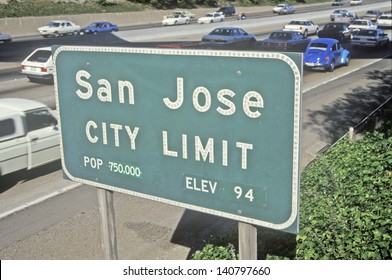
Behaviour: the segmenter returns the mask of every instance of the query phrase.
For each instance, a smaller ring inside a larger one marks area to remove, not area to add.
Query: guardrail
[[[373,131],[384,123],[388,120],[392,120],[392,96],[378,107],[353,127],[350,127],[348,132],[344,134],[344,135],[331,145],[327,145],[320,150],[318,154],[321,154],[333,147],[341,141],[345,139],[352,142],[361,138],[364,132],[369,132]]]

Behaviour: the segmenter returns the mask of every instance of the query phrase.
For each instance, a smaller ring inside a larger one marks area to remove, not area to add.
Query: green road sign
[[[295,53],[289,54],[254,52],[89,47],[64,46],[54,49],[56,97],[60,121],[63,171],[71,180],[159,201],[270,228],[292,232],[298,231],[299,195],[299,166],[301,111],[302,55]]]

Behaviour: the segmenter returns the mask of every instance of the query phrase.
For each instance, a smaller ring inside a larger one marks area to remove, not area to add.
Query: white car
[[[17,98],[2,98],[0,102],[0,176],[5,175],[20,170],[33,168],[60,159],[59,133],[57,123],[56,113],[43,104],[33,100]]]
[[[392,26],[392,14],[390,13],[386,14],[382,14],[377,20],[377,25],[379,28],[382,27],[387,28],[391,28]]]
[[[182,14],[175,14],[168,16],[162,20],[162,25],[166,26],[167,25],[172,25],[189,24],[190,22],[190,17],[181,15]]]
[[[203,17],[199,18],[197,22],[200,24],[207,23],[211,23],[220,22],[224,21],[225,17],[223,14],[216,12],[212,13],[208,13]]]
[[[172,15],[178,14],[189,17],[190,19],[194,19],[195,18],[195,14],[194,14],[189,11],[176,11],[172,13],[174,14]]]
[[[62,20],[56,20],[50,22],[45,26],[38,28],[38,33],[44,37],[56,37],[64,35],[72,35],[77,34],[81,27],[77,25],[70,21]]]
[[[358,5],[362,5],[363,1],[361,0],[351,0],[350,2],[350,6]]]
[[[33,51],[27,58],[22,61],[20,68],[20,74],[26,75],[31,82],[39,82],[46,81],[53,84],[53,77],[54,67],[52,58],[52,54],[51,47],[42,47],[44,48],[39,48]]]
[[[287,14],[291,14],[295,13],[295,9],[292,5],[288,4],[278,4],[277,6],[273,8],[273,13],[278,13],[280,15]]]
[[[319,30],[319,26],[313,23],[312,21],[308,20],[293,20],[286,25],[284,26],[284,30],[289,30],[296,31],[301,33],[306,37],[309,35],[317,35],[317,34]]]
[[[376,48],[387,47],[389,44],[389,40],[388,35],[383,32],[383,30],[375,28],[376,29],[364,29],[357,32],[353,37],[351,43],[353,47],[378,47]]]
[[[363,19],[358,19],[354,21],[347,27],[354,32],[356,32],[363,29],[368,29],[377,28],[377,26],[373,24],[371,20]]]

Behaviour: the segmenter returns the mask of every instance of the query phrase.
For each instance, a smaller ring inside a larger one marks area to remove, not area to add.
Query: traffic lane
[[[5,44],[0,44],[0,62],[20,62],[30,53],[36,48],[57,45],[111,46],[114,47],[132,47],[129,42],[151,42],[159,40],[172,41],[184,40],[187,41],[195,41],[200,40],[203,35],[207,34],[217,27],[222,26],[234,26],[243,28],[250,33],[256,34],[259,40],[265,38],[268,34],[274,30],[280,29],[291,20],[298,18],[297,14],[281,16],[277,16],[271,13],[270,16],[242,21],[235,20],[225,21],[221,23],[213,24],[194,25],[162,27],[152,27],[146,24],[146,28],[139,28],[111,33],[107,33],[89,36],[66,36],[54,38],[46,38],[36,37],[23,40],[18,40]],[[301,14],[301,17],[305,17],[319,24],[327,22],[331,11],[327,9],[323,10],[319,10],[319,5],[308,8],[312,11]],[[374,7],[381,5],[390,8],[390,3],[383,1],[378,1],[381,3],[376,3],[369,6]],[[350,7],[350,10],[355,9],[364,11],[368,8],[364,6]]]
[[[26,77],[16,74],[12,80],[0,81],[0,98],[24,98],[33,100],[38,101],[45,104],[54,110],[56,107],[55,94],[55,90],[54,85],[35,83],[30,82]]]
[[[303,93],[302,111],[301,166],[303,168],[318,155],[320,151],[337,141],[341,137],[348,132],[349,128],[357,124],[386,100],[392,96],[391,92],[381,91],[379,81],[373,79],[368,73],[379,71],[385,72],[391,70],[391,59],[384,59],[347,74],[344,77],[326,82],[314,88],[310,88]],[[334,71],[339,72],[340,68]]]

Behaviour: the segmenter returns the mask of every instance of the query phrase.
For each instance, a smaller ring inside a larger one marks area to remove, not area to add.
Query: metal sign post
[[[301,113],[302,53],[275,53],[231,51],[125,48],[62,46],[54,49],[56,100],[59,113],[63,171],[71,180],[203,212],[237,220],[241,222],[291,232],[298,231],[299,195],[299,165]]]
[[[97,188],[98,201],[101,220],[101,231],[102,247],[104,251],[105,259],[110,260],[118,260],[117,245],[116,231],[115,220],[114,208],[113,197],[113,192],[101,188]]]

